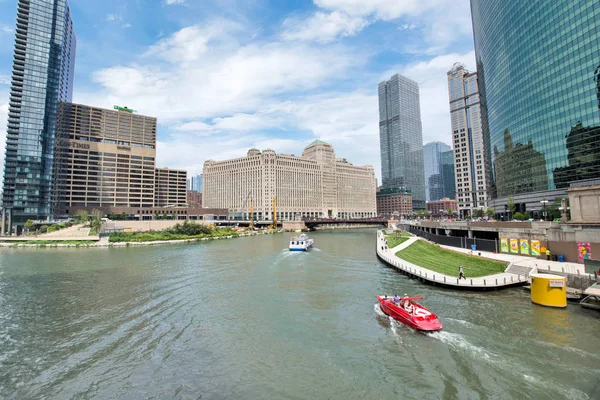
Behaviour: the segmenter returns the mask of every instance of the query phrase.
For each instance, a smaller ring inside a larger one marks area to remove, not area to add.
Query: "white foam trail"
[[[459,334],[446,331],[437,331],[429,334],[429,336],[438,339],[444,343],[455,349],[459,349],[464,350],[486,360],[491,360],[496,357],[493,353],[487,351],[481,347],[472,344],[467,341],[464,336]]]
[[[374,306],[374,310],[377,315],[382,317],[387,318],[387,315],[382,311],[379,303],[376,303]]]
[[[445,320],[450,321],[456,322],[462,325],[467,327],[472,328],[476,327],[476,325],[470,322],[458,319],[449,318],[445,318]]]

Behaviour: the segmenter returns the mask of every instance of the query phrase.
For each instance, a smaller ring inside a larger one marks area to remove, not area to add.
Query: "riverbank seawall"
[[[387,248],[385,237],[381,231],[377,231],[376,248],[377,257],[384,263],[398,271],[410,277],[429,284],[457,290],[489,291],[513,287],[523,286],[528,283],[528,277],[525,275],[521,275],[509,273],[504,273],[475,278],[465,279],[459,279],[453,276],[448,276],[410,263],[396,256],[397,252],[411,245],[417,240],[423,240],[417,237],[413,237],[401,244],[391,249]]]

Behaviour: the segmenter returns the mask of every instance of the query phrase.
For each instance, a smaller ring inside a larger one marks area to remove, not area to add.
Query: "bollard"
[[[473,286],[473,281],[474,280],[470,279],[471,286]]]
[[[496,287],[498,285],[498,281],[497,278],[495,279]]]
[[[459,279],[457,279],[457,285],[460,285]]]
[[[506,277],[504,277],[504,284],[506,284]]]
[[[444,276],[444,283],[446,283],[446,276]]]
[[[484,278],[484,286],[486,286],[486,280]]]
[[[513,276],[511,276],[511,284],[513,281]]]
[[[435,281],[435,275],[433,275],[433,281]]]
[[[562,272],[564,273],[565,271],[564,272],[564,267],[561,267]]]

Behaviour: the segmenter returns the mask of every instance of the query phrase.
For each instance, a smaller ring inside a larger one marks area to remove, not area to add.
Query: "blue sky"
[[[440,140],[450,144],[450,132],[446,72],[456,62],[463,62],[472,70],[474,63],[469,0],[107,0],[70,0],[78,39],[74,102],[110,108],[118,103],[159,119],[157,166],[187,169],[190,174],[200,173],[205,160],[243,156],[250,147],[271,148],[278,152],[297,154],[312,140],[321,139],[332,143],[337,155],[355,164],[372,164],[380,176],[378,126],[377,83],[396,73],[402,73],[420,83],[424,141]],[[0,0],[0,138],[4,143],[17,0]]]

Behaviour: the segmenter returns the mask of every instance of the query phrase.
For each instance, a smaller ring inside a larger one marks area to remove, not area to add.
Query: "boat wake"
[[[477,326],[476,325],[470,322],[458,319],[449,318],[445,318],[446,321],[450,321],[458,323],[464,326],[469,328],[473,328]]]
[[[431,337],[437,339],[453,348],[453,349],[466,351],[476,356],[480,359],[483,359],[489,361],[493,361],[497,356],[481,347],[472,344],[468,342],[464,336],[459,334],[446,331],[438,331],[427,334]]]
[[[374,310],[378,317],[389,320],[390,327],[393,334],[398,343],[403,344],[402,336],[400,333],[400,329],[402,329],[402,324],[396,321],[391,317],[387,315],[382,311],[379,303],[374,304]]]

